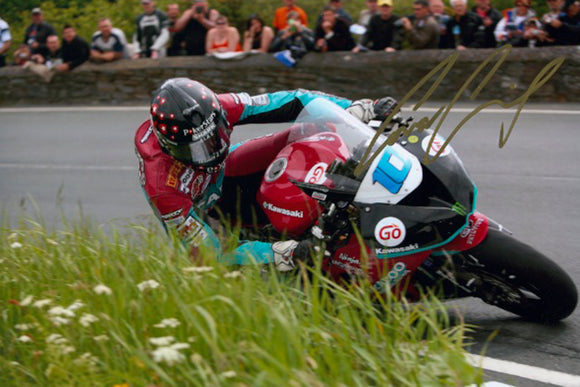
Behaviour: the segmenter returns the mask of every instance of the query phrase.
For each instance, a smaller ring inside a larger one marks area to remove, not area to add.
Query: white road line
[[[474,366],[480,366],[486,370],[511,375],[552,385],[567,387],[576,387],[580,386],[580,376],[560,372],[522,364],[514,362],[475,355],[469,355],[467,360]]]
[[[136,171],[138,166],[107,166],[85,165],[51,164],[53,165],[41,164],[26,164],[4,163],[0,163],[0,169],[4,168],[7,169],[29,169],[52,170],[64,170],[97,171]]]
[[[141,106],[118,106],[114,107],[104,106],[72,106],[64,107],[60,106],[48,107],[26,107],[0,108],[0,113],[54,113],[77,112],[147,112],[149,109],[147,105]],[[528,114],[542,114],[546,115],[551,114],[576,115],[580,115],[580,110],[544,109],[523,109],[521,113]],[[515,114],[517,109],[509,109],[487,108],[477,114]],[[452,113],[469,113],[473,111],[473,108],[463,108],[456,107],[452,108]],[[440,108],[424,107],[418,110],[419,112],[434,113]],[[412,112],[412,106],[403,108],[403,112]]]

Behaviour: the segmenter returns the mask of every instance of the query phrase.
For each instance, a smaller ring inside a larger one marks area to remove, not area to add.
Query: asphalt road
[[[0,109],[0,203],[3,220],[15,225],[22,214],[41,216],[50,227],[59,227],[62,217],[77,219],[80,214],[104,225],[149,221],[152,215],[137,182],[136,161],[133,149],[133,136],[137,126],[147,118],[146,107],[126,108],[118,110],[95,108],[46,108]],[[578,260],[580,209],[578,203],[580,188],[580,104],[528,104],[524,113],[520,116],[506,145],[500,150],[498,143],[501,121],[508,128],[515,112],[487,111],[474,117],[455,135],[452,144],[478,186],[478,206],[480,211],[507,227],[520,239],[532,245],[560,264],[580,287],[580,267]],[[485,356],[576,375],[580,375],[580,309],[563,322],[550,326],[529,323],[477,300],[469,299],[453,302],[469,324],[477,326],[473,337],[472,353],[480,353],[485,346]],[[477,104],[468,104],[455,107],[443,125],[440,134],[447,135]],[[525,386],[542,386],[530,372],[523,378],[491,372],[489,379]],[[234,140],[242,140],[272,127],[238,127],[234,133]],[[434,110],[413,113],[414,117],[430,116]],[[497,335],[490,343],[487,338],[495,331]]]

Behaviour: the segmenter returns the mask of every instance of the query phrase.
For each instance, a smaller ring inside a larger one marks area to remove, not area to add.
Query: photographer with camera
[[[181,17],[175,22],[175,31],[180,32],[185,43],[185,50],[187,55],[206,55],[206,39],[208,31],[216,26],[216,21],[219,16],[219,12],[214,9],[210,9],[207,1],[201,0],[193,0],[190,8],[184,11]]]
[[[498,23],[494,32],[497,42],[501,45],[509,44],[516,47],[523,47],[528,45],[527,39],[524,38],[524,33],[527,21],[536,17],[536,12],[530,8],[530,0],[515,0],[515,7],[503,11],[504,16]],[[529,37],[530,32],[526,35]]]
[[[292,66],[314,48],[314,37],[312,31],[302,24],[299,13],[295,11],[290,11],[287,16],[287,27],[279,31],[276,35],[270,46],[270,51],[276,53],[287,51],[291,57],[287,59],[291,62]]]
[[[497,25],[502,18],[502,14],[496,9],[492,7],[490,0],[476,0],[475,3],[476,5],[472,8],[472,12],[476,13],[482,19],[484,30],[484,37],[483,42],[481,48],[495,48],[497,44],[494,32]]]
[[[553,1],[548,1],[551,12],[543,16],[542,21],[544,23],[544,27],[550,36],[553,37],[555,45],[580,45],[580,3],[576,0],[566,0],[562,7],[562,0]],[[558,9],[562,10],[558,15]]]

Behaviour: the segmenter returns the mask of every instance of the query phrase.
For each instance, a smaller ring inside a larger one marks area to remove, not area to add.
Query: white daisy
[[[103,294],[104,295],[110,295],[112,294],[112,290],[108,287],[106,285],[100,284],[98,285],[96,285],[93,289],[94,293],[95,293],[99,295]]]
[[[142,292],[148,289],[154,289],[159,287],[160,285],[157,281],[153,280],[147,280],[138,284],[137,286],[139,289]]]
[[[17,242],[12,242],[10,245],[11,248],[14,249],[19,249],[23,247],[23,245],[21,243]]]
[[[158,346],[167,346],[174,342],[175,338],[172,336],[163,336],[165,337],[150,338],[149,341],[152,344]]]
[[[170,346],[166,346],[160,347],[153,351],[152,353],[154,361],[158,363],[165,363],[171,366],[176,364],[181,363],[185,360],[185,356],[178,350],[189,348],[189,344],[185,343],[177,343]]]
[[[183,270],[184,272],[201,273],[212,271],[215,269],[213,267],[203,266],[191,266],[193,267],[189,267],[183,268]]]
[[[56,306],[49,309],[48,314],[52,316],[60,316],[71,317],[75,317],[75,315],[74,311],[68,308],[65,308],[61,306]]]
[[[50,316],[49,318],[50,320],[55,326],[66,325],[70,324],[70,319],[58,316]]]
[[[76,311],[86,305],[79,300],[75,300],[71,305],[66,308],[70,311]]]
[[[86,327],[90,326],[93,323],[98,321],[99,319],[95,316],[91,314],[86,313],[82,315],[83,316],[79,319],[79,323],[83,326]]]
[[[37,308],[41,308],[48,305],[52,303],[53,302],[49,299],[44,299],[42,300],[34,301],[33,306]]]
[[[35,297],[31,295],[27,295],[21,302],[20,300],[20,305],[23,306],[27,306],[31,304],[34,298]]]
[[[26,335],[21,335],[23,336],[20,336],[17,340],[24,343],[32,342],[33,341],[30,337]]]
[[[68,342],[68,340],[61,335],[55,333],[50,335],[46,338],[46,342],[51,344],[55,344],[59,345],[64,344]]]
[[[178,319],[173,318],[170,318],[166,319],[161,319],[163,320],[159,323],[154,325],[154,327],[161,328],[174,328],[180,325],[181,324]]]

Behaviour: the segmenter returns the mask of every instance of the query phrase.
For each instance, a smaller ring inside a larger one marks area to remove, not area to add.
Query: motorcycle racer
[[[362,121],[369,122],[375,115],[373,100],[366,99],[355,101],[319,92],[303,90],[283,91],[253,96],[243,93],[216,94],[201,83],[187,78],[174,78],[166,81],[153,95],[150,110],[150,119],[140,124],[135,136],[135,149],[139,164],[139,180],[149,204],[166,229],[175,229],[180,237],[189,248],[192,257],[197,257],[201,250],[209,250],[227,264],[273,263],[280,272],[291,271],[295,268],[294,259],[306,258],[308,251],[307,244],[290,240],[273,243],[254,241],[241,241],[233,252],[223,253],[219,238],[208,222],[207,214],[224,194],[222,188],[227,177],[244,176],[269,164],[277,153],[289,140],[287,131],[259,139],[251,144],[256,153],[236,152],[237,146],[230,147],[230,135],[234,126],[253,123],[269,123],[293,121],[308,102],[316,98],[325,98],[337,104]]]

